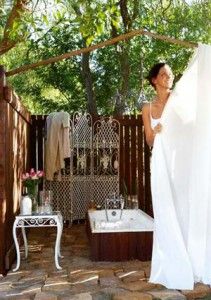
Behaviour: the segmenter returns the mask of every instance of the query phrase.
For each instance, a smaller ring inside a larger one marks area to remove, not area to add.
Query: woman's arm
[[[150,147],[153,146],[155,135],[161,131],[162,127],[163,126],[159,123],[156,127],[155,125],[154,131],[151,127],[150,110],[150,106],[149,104],[145,104],[143,107],[142,112],[142,117],[144,126],[144,130],[146,138],[146,141],[147,143]]]
[[[144,126],[144,130],[146,138],[146,141],[147,143],[150,147],[153,146],[154,140],[154,132],[151,127],[150,110],[150,106],[149,104],[145,104],[142,109],[142,118]]]

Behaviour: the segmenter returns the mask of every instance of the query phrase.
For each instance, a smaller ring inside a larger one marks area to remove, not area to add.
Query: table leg
[[[59,242],[58,255],[61,259],[62,258],[65,257],[61,255],[61,238],[63,230],[63,222],[61,222],[61,233],[59,238]]]
[[[25,254],[25,258],[29,257],[28,256],[28,245],[25,231],[25,227],[21,227],[23,237],[24,243]]]
[[[17,238],[17,234],[16,230],[17,228],[16,226],[17,222],[15,219],[13,226],[13,237],[15,245],[16,251],[17,261],[16,266],[13,270],[14,272],[18,270],[20,266],[20,250]]]
[[[58,259],[58,258],[60,254],[60,243],[62,232],[62,226],[59,220],[59,219],[56,220],[57,224],[57,233],[55,247],[55,262],[56,268],[60,270],[62,269],[59,264]]]

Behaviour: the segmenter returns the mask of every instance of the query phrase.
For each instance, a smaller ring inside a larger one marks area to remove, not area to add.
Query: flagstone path
[[[63,230],[61,250],[64,258],[59,261],[63,269],[59,271],[55,268],[54,259],[54,246],[56,233],[54,228],[32,228],[28,234],[29,250],[29,257],[24,259],[23,247],[21,250],[21,264],[18,272],[9,271],[6,277],[0,277],[0,299],[23,300],[107,300],[152,300],[157,299],[166,300],[171,299],[175,300],[192,299],[211,299],[211,290],[209,286],[202,284],[196,284],[194,291],[187,291],[169,290],[160,285],[149,283],[148,280],[150,269],[150,262],[141,262],[137,260],[122,262],[94,262],[89,259],[89,246],[84,224],[76,224]]]

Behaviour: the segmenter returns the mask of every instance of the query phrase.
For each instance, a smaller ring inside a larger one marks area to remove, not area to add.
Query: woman
[[[151,271],[149,281],[155,283],[161,284],[171,289],[192,289],[194,281],[192,268],[190,258],[187,249],[187,230],[188,214],[189,208],[186,200],[188,192],[188,177],[181,166],[184,166],[189,154],[184,152],[186,151],[182,146],[185,138],[187,140],[186,130],[174,110],[170,116],[169,114],[172,107],[172,100],[175,96],[175,93],[171,95],[171,108],[167,110],[166,104],[170,97],[174,77],[171,68],[165,63],[158,63],[152,67],[148,77],[149,81],[155,89],[156,93],[155,99],[151,103],[144,106],[143,111],[143,120],[146,138],[148,145],[153,147],[151,162],[151,191],[152,195],[154,219],[153,248],[151,267]],[[154,141],[156,134],[160,134],[156,138],[156,144]],[[165,125],[165,131],[161,132]],[[190,164],[186,169],[190,170]],[[177,147],[174,141],[178,142]],[[165,115],[163,113],[166,106]],[[184,138],[180,132],[184,133]],[[175,104],[179,101],[173,101]]]
[[[181,288],[192,287],[192,275],[191,266],[180,233],[180,226],[177,221],[178,218],[174,209],[174,205],[169,193],[168,185],[164,185],[169,179],[168,171],[165,173],[166,165],[166,159],[168,162],[168,155],[165,157],[166,149],[164,145],[164,157],[162,153],[163,142],[169,146],[168,141],[163,141],[163,137],[171,128],[170,124],[165,124],[163,112],[170,95],[174,77],[171,68],[165,63],[158,63],[152,67],[147,78],[156,91],[156,95],[152,102],[144,106],[142,113],[143,120],[146,139],[148,145],[153,148],[151,163],[151,188],[153,204],[154,220],[153,249],[151,267],[150,282],[162,284],[168,288]],[[155,136],[161,132],[163,128],[165,125],[165,134],[157,136],[156,146],[154,142]],[[178,277],[182,277],[181,272],[184,277],[178,281]],[[172,131],[172,138],[176,136]],[[180,263],[182,263],[183,269],[181,268]],[[184,206],[180,204],[180,209]],[[186,282],[184,284],[180,282]]]
[[[156,91],[156,95],[154,100],[149,104],[147,104],[143,107],[142,114],[146,138],[146,140],[149,146],[153,146],[155,135],[162,131],[162,126],[160,122],[160,119],[166,103],[170,95],[174,77],[171,68],[165,63],[156,63],[152,68],[149,73],[148,79],[150,83]]]
[[[156,92],[156,96],[151,105],[146,105],[143,109],[143,119],[147,143],[153,147],[151,162],[151,188],[153,204],[154,219],[153,242],[153,250],[151,267],[150,282],[162,284],[170,289],[189,290],[194,289],[194,282],[199,282],[211,285],[211,279],[211,190],[210,184],[211,180],[211,130],[211,103],[210,98],[211,92],[210,81],[211,59],[211,46],[205,45],[199,45],[182,76],[171,93],[173,78],[172,72],[167,64],[156,64],[149,73],[149,79]]]

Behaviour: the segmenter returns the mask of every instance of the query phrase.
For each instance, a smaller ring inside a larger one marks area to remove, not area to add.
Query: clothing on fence
[[[45,157],[45,171],[47,180],[53,180],[55,171],[60,173],[61,168],[65,168],[64,159],[70,157],[71,153],[70,144],[70,115],[66,112],[56,112],[49,114],[46,120],[46,130]],[[60,179],[60,176],[57,178]]]
[[[194,54],[186,70],[173,91],[165,107],[161,118],[162,132],[156,135],[153,149],[151,167],[151,183],[155,224],[152,263],[150,281],[164,285],[168,288],[177,289],[192,289],[195,282],[202,282],[206,284],[211,284],[211,95],[211,46],[205,45],[199,45]]]

